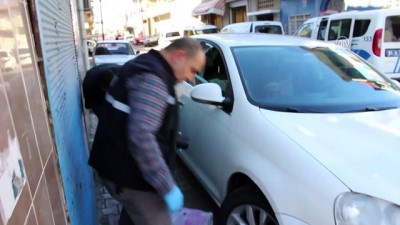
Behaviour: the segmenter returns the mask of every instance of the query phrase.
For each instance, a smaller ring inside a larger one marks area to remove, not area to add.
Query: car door
[[[337,45],[339,45],[348,49],[351,49],[351,43],[353,35],[354,26],[354,22],[355,20],[354,15],[340,16],[342,15],[331,15],[329,18],[328,30],[327,31],[326,39],[328,42],[332,42]]]
[[[190,93],[194,86],[208,82],[219,84],[225,97],[233,98],[225,62],[222,52],[214,44],[203,42],[203,45],[206,51],[206,56],[207,60],[204,70],[197,74],[194,84],[184,82],[178,85],[177,90],[177,96],[180,107],[180,120],[179,135],[188,139],[189,145],[187,149],[178,149],[178,154],[185,163],[192,171],[213,197],[217,199],[221,199],[221,187],[225,184],[221,177],[221,172],[224,167],[224,157],[226,146],[226,136],[229,132],[230,116],[229,109],[225,109],[220,107],[196,102],[191,99]]]

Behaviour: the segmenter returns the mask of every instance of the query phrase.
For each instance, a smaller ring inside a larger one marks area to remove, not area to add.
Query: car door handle
[[[178,104],[181,108],[182,107],[184,106],[184,102],[183,102],[179,100],[178,99]]]

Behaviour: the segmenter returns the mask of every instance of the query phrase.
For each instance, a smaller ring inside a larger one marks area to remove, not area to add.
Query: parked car
[[[244,22],[229,24],[222,28],[221,33],[260,33],[279,34],[284,34],[284,30],[281,22],[277,21],[252,21],[250,22]]]
[[[400,150],[400,89],[395,82],[352,52],[334,44],[290,36],[251,34],[245,36],[238,34],[210,34],[197,36],[206,51],[206,64],[203,71],[196,75],[195,83],[183,82],[177,85],[177,101],[180,106],[179,138],[188,141],[188,148],[177,148],[178,155],[193,173],[220,207],[216,225],[248,224],[267,225],[343,225],[357,224],[370,225],[398,225],[400,216]]]
[[[96,46],[96,41],[88,40],[87,41],[88,52],[89,56],[92,56],[93,55],[95,44]]]
[[[332,42],[352,50],[369,62],[392,78],[400,81],[400,63],[398,59],[400,55],[400,14],[398,9],[379,9],[375,10],[355,11],[336,13],[330,15],[312,18],[306,21],[298,30],[295,34],[296,36],[305,37]]]
[[[109,63],[115,63],[121,65],[130,60],[136,57],[139,52],[135,52],[131,45],[129,41],[123,40],[112,40],[108,41],[98,41],[94,49],[93,64],[97,65]]]
[[[24,67],[32,66],[32,58],[30,50],[28,47],[24,47],[22,48],[18,48],[17,50],[20,64]]]
[[[0,50],[0,65],[1,71],[8,71],[13,70],[17,68],[17,63],[16,59],[12,53],[11,50],[6,50],[2,49],[4,50]]]
[[[217,27],[214,25],[202,25],[200,26],[194,26],[186,27],[183,32],[184,37],[185,36],[189,36],[202,34],[217,33],[219,32],[218,27]]]
[[[158,45],[160,48],[164,48],[169,45],[172,41],[178,39],[182,37],[181,33],[178,31],[165,31],[167,32],[162,32],[159,34]]]
[[[154,35],[150,36],[146,36],[146,37],[143,41],[142,39],[142,43],[140,44],[142,44],[146,47],[150,47],[158,45],[158,41],[159,39],[158,35]]]

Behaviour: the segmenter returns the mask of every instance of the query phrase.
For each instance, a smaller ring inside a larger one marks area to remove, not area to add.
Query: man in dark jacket
[[[102,117],[99,121],[89,160],[89,164],[98,172],[110,194],[121,203],[133,222],[138,225],[171,225],[170,213],[178,210],[183,207],[183,196],[172,175],[171,169],[174,162],[178,121],[178,108],[173,85],[184,80],[193,81],[195,73],[203,69],[205,62],[205,55],[199,42],[191,38],[185,37],[176,40],[163,50],[159,51],[152,50],[129,61],[122,66],[112,81],[111,86],[106,96],[106,101],[101,110]]]
[[[118,70],[121,66],[117,64],[102,64],[93,67],[87,71],[84,79],[82,85],[83,93],[85,101],[85,108],[91,109],[98,118],[99,116],[99,112],[102,105],[105,101],[105,96],[108,89],[110,85],[112,79]]]

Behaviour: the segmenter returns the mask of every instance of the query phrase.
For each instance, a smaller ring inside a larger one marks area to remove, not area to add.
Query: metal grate
[[[280,6],[280,1],[278,0],[258,0],[258,8],[259,10],[264,9],[275,8],[279,8]]]

